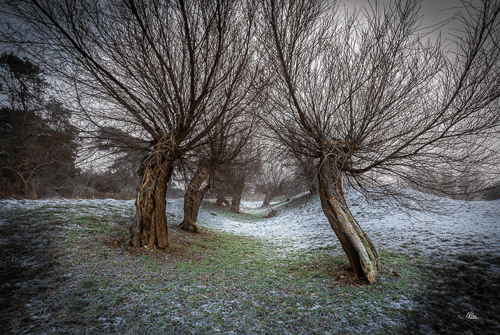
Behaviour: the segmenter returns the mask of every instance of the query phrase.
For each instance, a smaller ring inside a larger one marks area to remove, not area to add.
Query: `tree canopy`
[[[233,189],[232,206],[238,208],[247,177],[257,170],[258,145],[250,140],[254,127],[269,141],[278,143],[296,164],[313,192],[318,191],[323,210],[348,257],[355,274],[375,283],[380,265],[376,248],[349,211],[344,195],[345,184],[355,186],[368,196],[378,194],[400,201],[411,196],[402,186],[440,195],[457,196],[476,192],[494,184],[499,175],[498,132],[500,125],[500,0],[484,0],[479,8],[464,2],[456,17],[464,28],[452,41],[425,41],[420,25],[420,0],[381,2],[351,13],[340,11],[337,3],[325,0],[260,0],[256,2],[233,0],[204,1],[114,0],[90,1],[15,0],[2,3],[0,10],[8,19],[3,21],[4,36],[34,57],[40,57],[66,87],[71,87],[78,119],[86,125],[87,143],[120,152],[143,153],[138,161],[140,184],[136,200],[136,216],[131,227],[131,245],[164,248],[168,246],[165,193],[175,167],[182,163],[194,172],[190,184],[196,194],[184,197],[198,207],[206,178],[225,180],[223,188],[211,183],[213,189]],[[22,106],[29,92],[44,85],[33,66],[31,80],[16,69],[17,59],[9,73],[18,77],[5,88],[16,93],[11,105]],[[238,169],[227,163],[247,165]],[[219,169],[207,169],[208,161]]]
[[[46,96],[45,90],[48,86],[41,68],[27,59],[22,59],[13,54],[8,53],[0,56],[0,172],[2,187],[6,190],[11,190],[12,193],[27,196],[28,184],[33,178],[44,179],[55,186],[59,184],[70,175],[74,175],[77,171],[75,164],[77,145],[76,139],[77,131],[70,121],[72,111],[66,108],[61,102]]]

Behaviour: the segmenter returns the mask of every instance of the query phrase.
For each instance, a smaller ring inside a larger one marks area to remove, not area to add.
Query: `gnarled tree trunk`
[[[381,267],[378,255],[374,245],[358,224],[349,210],[345,200],[342,188],[342,182],[340,170],[337,166],[335,159],[331,157],[323,157],[318,176],[319,192],[322,209],[348,257],[349,261],[354,273],[358,277],[365,277],[368,281],[371,284],[377,281],[377,274]]]
[[[168,247],[168,232],[166,214],[166,197],[167,185],[172,175],[175,161],[175,156],[171,149],[164,143],[157,144],[154,152],[144,159],[138,172],[141,179],[140,188],[136,200],[136,215],[130,229],[131,236],[130,245],[138,247],[146,245],[150,248],[155,246],[161,249]]]
[[[205,163],[200,163],[196,172],[191,180],[185,193],[184,200],[184,219],[179,226],[182,229],[188,231],[192,230],[194,234],[198,229],[196,225],[197,218],[199,209],[202,201],[205,195],[209,188],[209,185],[206,185],[202,190],[201,187],[204,182],[205,182],[209,175],[209,169]]]

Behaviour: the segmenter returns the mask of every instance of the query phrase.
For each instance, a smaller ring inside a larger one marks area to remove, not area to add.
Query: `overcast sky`
[[[458,11],[459,7],[463,7],[461,0],[423,0],[420,12],[423,16],[422,27],[429,27],[437,24],[451,17]],[[460,34],[456,31],[452,29],[461,29],[461,24],[456,19],[441,28],[442,38],[453,38],[449,33]],[[339,0],[344,3],[348,9],[354,8],[354,6],[359,9],[362,5],[369,8],[369,0]],[[480,4],[480,0],[472,0],[472,3],[476,4]],[[431,37],[436,38],[438,34],[437,32],[431,35]],[[372,0],[370,1],[372,4],[376,1]]]

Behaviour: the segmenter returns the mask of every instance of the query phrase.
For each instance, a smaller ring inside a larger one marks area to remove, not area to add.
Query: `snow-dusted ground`
[[[500,249],[500,200],[463,202],[442,198],[435,198],[444,214],[430,214],[426,212],[415,210],[405,213],[378,203],[367,204],[363,197],[354,191],[346,195],[351,211],[362,227],[371,238],[377,248],[403,251],[418,250],[424,254],[451,255],[488,252],[497,253]],[[296,208],[280,210],[276,217],[248,222],[229,218],[222,214],[212,215],[209,210],[200,209],[198,221],[199,226],[213,228],[261,238],[295,249],[334,247],[340,252],[340,245],[323,213],[318,199],[314,198],[307,203]],[[109,199],[97,200],[69,200],[65,199],[19,200],[0,200],[0,207],[33,209],[45,206],[56,206],[67,205],[68,211],[86,214],[90,212],[99,215],[106,215],[109,210],[117,214],[130,214],[134,207],[134,202]],[[168,199],[167,212],[179,219],[183,216],[183,199]],[[259,214],[265,213],[260,208],[261,202],[244,202],[241,208],[243,212]]]
[[[500,251],[500,200],[463,202],[445,198],[437,198],[440,214],[433,214],[420,210],[399,211],[380,203],[367,204],[363,197],[354,191],[346,195],[351,211],[359,223],[372,240],[377,248],[403,251],[418,250],[424,254],[451,255],[470,253],[490,252],[495,253]],[[294,209],[280,211],[275,217],[251,223],[228,220],[215,220],[204,212],[200,217],[207,226],[259,237],[297,248],[308,248],[336,247],[340,252],[340,245],[321,209],[319,200],[315,198],[306,204]],[[253,203],[243,203],[243,211],[250,213],[259,211]]]

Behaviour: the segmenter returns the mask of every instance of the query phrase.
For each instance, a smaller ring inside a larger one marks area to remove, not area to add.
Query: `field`
[[[430,215],[416,209],[405,212],[390,208],[376,201],[368,203],[357,193],[347,195],[351,210],[380,251],[383,270],[377,283],[370,286],[350,274],[346,257],[321,211],[318,199],[301,197],[273,205],[279,212],[274,218],[264,218],[265,210],[259,209],[257,203],[243,202],[243,214],[231,214],[207,201],[200,210],[199,223],[201,234],[186,233],[175,226],[182,221],[182,199],[170,199],[167,206],[170,247],[166,250],[128,247],[128,228],[135,212],[133,201],[103,200],[0,200],[0,241],[3,251],[0,273],[1,312],[0,327],[14,333],[53,334],[69,333],[168,334],[361,334],[453,333],[486,334],[500,333],[500,287],[500,256],[498,249],[500,238],[500,201],[462,203],[447,199],[437,199],[442,214]]]

